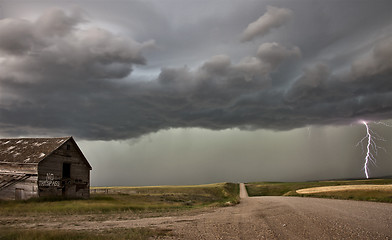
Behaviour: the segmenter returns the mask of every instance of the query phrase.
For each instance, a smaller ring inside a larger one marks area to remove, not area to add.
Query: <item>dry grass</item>
[[[370,201],[387,202],[392,202],[392,179],[368,179],[364,180],[352,180],[330,181],[304,182],[261,182],[247,183],[246,186],[250,196],[291,196],[314,197],[328,198],[345,199]]]
[[[324,193],[328,192],[349,191],[384,191],[392,193],[392,184],[388,185],[376,185],[370,184],[372,185],[350,185],[336,186],[318,187],[308,188],[296,190],[297,194],[307,194]]]
[[[0,227],[0,240],[105,240],[109,239],[124,240],[128,239],[139,240],[145,240],[159,237],[163,236],[170,235],[170,232],[163,230],[144,228],[122,229],[115,229],[100,231],[81,231],[59,230],[48,230],[26,229],[20,229],[12,228]]]
[[[9,215],[28,216],[32,214],[67,215],[80,214],[95,214],[125,212],[159,212],[183,210],[208,206],[222,206],[229,202],[234,204],[238,202],[238,184],[228,183],[218,183],[218,184],[184,186],[133,187],[118,187],[92,188],[91,199],[84,199],[33,199],[25,201],[0,201],[0,215]]]
[[[301,189],[297,190],[295,193],[290,195],[296,195],[308,197],[314,197],[329,198],[340,199],[361,200],[366,201],[387,202],[392,203],[392,185],[379,185],[371,184],[369,185],[354,185],[338,186],[320,187]]]

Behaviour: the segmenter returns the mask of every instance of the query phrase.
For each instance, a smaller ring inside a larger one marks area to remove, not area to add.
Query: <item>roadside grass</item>
[[[105,240],[109,239],[124,240],[128,239],[141,240],[145,240],[154,237],[166,236],[166,235],[170,234],[168,230],[163,230],[144,228],[122,229],[113,229],[102,231],[81,231],[59,230],[47,230],[25,229],[20,229],[1,227],[0,230],[0,240],[80,240]]]
[[[296,190],[315,187],[331,186],[350,185],[375,184],[377,185],[392,184],[392,179],[369,179],[367,180],[352,180],[330,181],[299,182],[257,182],[247,183],[246,186],[249,196],[291,196],[314,197],[360,200],[386,202],[392,202],[392,192],[388,191],[360,190],[334,191],[321,193],[305,194],[298,194]]]
[[[168,186],[146,187],[120,187],[92,188],[92,193],[90,199],[70,199],[48,198],[40,198],[23,201],[0,201],[0,215],[16,215],[21,216],[35,214],[59,214],[63,215],[68,214],[85,214],[125,212],[129,211],[136,212],[162,212],[174,210],[181,210],[211,206],[221,206],[238,203],[239,199],[238,195],[239,189],[238,184],[230,183],[218,183],[216,184],[184,186]]]

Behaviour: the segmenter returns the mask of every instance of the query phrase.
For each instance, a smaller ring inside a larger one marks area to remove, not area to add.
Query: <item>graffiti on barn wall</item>
[[[54,180],[54,174],[52,173],[47,173],[46,176],[46,180],[42,181],[39,181],[39,186],[42,187],[60,187],[60,181]]]

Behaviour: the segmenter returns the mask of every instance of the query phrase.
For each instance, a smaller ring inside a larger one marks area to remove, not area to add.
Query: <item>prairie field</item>
[[[328,181],[298,182],[257,182],[247,183],[246,186],[249,196],[291,196],[314,197],[358,200],[384,202],[392,202],[392,179],[371,179],[367,180],[350,180]]]
[[[7,239],[133,239],[147,239],[153,236],[158,236],[171,234],[164,229],[154,229],[142,227],[129,229],[116,226],[98,231],[85,230],[81,227],[81,223],[94,222],[107,222],[154,217],[179,215],[196,211],[202,211],[206,209],[237,204],[239,200],[239,185],[232,183],[216,183],[216,184],[181,186],[159,186],[137,187],[91,187],[91,199],[76,199],[42,198],[19,201],[0,201],[0,236],[0,240]],[[62,230],[53,230],[53,228],[62,228]],[[18,227],[23,225],[23,231]]]
[[[238,184],[228,183],[215,183],[217,184],[182,186],[159,186],[137,187],[92,187],[90,199],[76,199],[44,198],[32,199],[24,201],[0,201],[0,215],[16,215],[49,214],[53,215],[60,214],[95,214],[125,212],[136,212],[140,213],[147,212],[159,212],[183,210],[211,206],[221,206],[235,204],[239,202],[238,191]]]

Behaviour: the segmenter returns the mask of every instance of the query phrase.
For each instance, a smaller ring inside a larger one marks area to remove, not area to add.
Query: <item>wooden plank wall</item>
[[[44,160],[39,163],[38,170],[38,174],[39,196],[61,196],[73,198],[89,198],[90,176],[90,169],[85,163],[82,157],[73,142],[69,140]],[[71,164],[71,171],[70,178],[63,178],[63,163],[67,163]],[[67,146],[67,145],[69,145],[69,150]]]
[[[37,181],[38,177],[35,175],[36,176],[31,176],[25,180],[22,181],[12,185],[0,191],[0,199],[5,200],[22,200],[34,197],[38,197],[38,188]],[[20,189],[22,193],[21,199],[16,199],[16,189]]]

